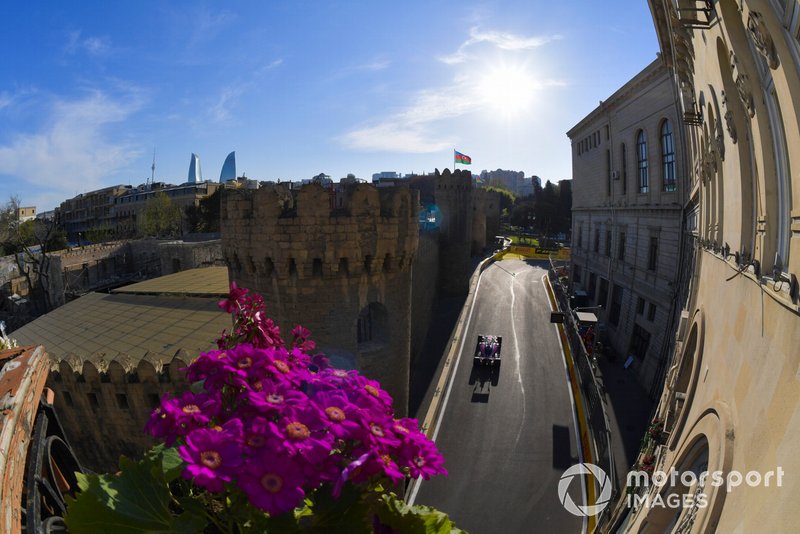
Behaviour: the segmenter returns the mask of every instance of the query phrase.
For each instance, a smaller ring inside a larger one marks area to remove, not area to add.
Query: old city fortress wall
[[[412,266],[419,244],[418,212],[418,192],[402,187],[379,188],[366,184],[350,184],[342,191],[328,190],[315,183],[294,191],[278,183],[255,190],[227,190],[222,205],[223,252],[228,263],[230,280],[263,294],[269,316],[275,318],[285,336],[298,323],[310,329],[319,349],[329,355],[335,365],[356,368],[368,376],[377,379],[392,394],[399,412],[407,407],[410,359]]]
[[[138,457],[156,442],[143,431],[149,415],[166,392],[175,395],[189,388],[182,370],[194,357],[180,349],[172,356],[149,353],[137,361],[123,354],[110,359],[98,353],[83,359],[71,354],[52,364],[47,386],[55,391],[58,416],[82,462],[95,470],[117,470],[120,453],[130,457]]]
[[[319,349],[329,355],[334,365],[356,368],[379,381],[393,396],[399,413],[407,411],[411,358],[439,357],[421,352],[433,312],[433,303],[440,290],[449,290],[443,282],[469,273],[470,247],[482,246],[494,230],[499,210],[495,195],[474,190],[461,178],[455,183],[437,176],[436,200],[443,213],[442,228],[420,232],[418,221],[419,192],[405,187],[378,188],[367,184],[352,184],[337,194],[313,184],[294,191],[280,184],[255,190],[228,190],[222,204],[222,247],[231,280],[264,295],[268,316],[276,319],[285,338],[298,323],[310,329]],[[120,454],[137,457],[154,443],[142,430],[151,412],[165,393],[177,394],[188,387],[181,370],[196,356],[180,349],[177,353],[148,353],[139,360],[123,354],[113,357],[99,353],[82,358],[69,354],[54,362],[48,384],[56,393],[59,416],[83,462],[95,469],[115,470]]]

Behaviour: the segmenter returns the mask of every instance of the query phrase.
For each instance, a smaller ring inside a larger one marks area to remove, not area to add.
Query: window
[[[625,245],[626,233],[621,231],[619,235],[618,252],[618,260],[624,261],[625,257]]]
[[[645,301],[642,297],[638,297],[637,300],[637,314],[641,316],[644,312],[645,305]]]
[[[637,324],[634,324],[630,347],[630,353],[639,359],[642,360],[645,356],[649,347],[650,339],[650,333]]]
[[[578,248],[583,249],[584,247],[583,233],[582,229],[583,227],[581,224],[578,229]]]
[[[597,228],[596,230],[595,228],[594,243],[594,251],[595,253],[599,253],[600,232],[599,228]]]
[[[647,159],[647,144],[644,131],[640,130],[637,136],[637,142],[636,146],[637,154],[637,165],[639,184],[639,193],[647,193],[649,190],[649,183]]]
[[[663,191],[668,192],[676,191],[675,158],[672,130],[669,120],[665,120],[662,125],[661,132],[661,145],[662,161],[663,183]]]
[[[389,330],[388,313],[385,307],[381,303],[373,302],[361,310],[358,317],[357,324],[357,343],[361,345],[360,350],[366,348],[362,344],[369,343],[373,348],[377,348],[388,343],[389,337]]]
[[[651,322],[655,320],[656,312],[656,306],[652,301],[649,305],[647,317],[648,321],[652,321]]]
[[[606,192],[607,196],[611,196],[611,186],[612,182],[611,173],[612,173],[611,166],[611,153],[608,148],[606,151],[606,162],[607,184],[607,190]]]
[[[596,273],[590,272],[589,281],[589,285],[587,289],[587,295],[591,301],[595,301],[595,292],[597,276]]]
[[[609,312],[609,322],[616,327],[618,324],[621,311],[621,305],[623,293],[623,288],[615,283],[612,288],[611,306]]]
[[[658,252],[658,237],[650,237],[649,249],[648,260],[648,270],[652,271],[656,271]]]
[[[623,143],[621,146],[621,168],[622,190],[622,194],[626,194],[627,184],[627,160],[626,145]]]
[[[609,285],[608,280],[601,277],[600,280],[600,286],[597,301],[598,306],[606,307],[607,303]]]
[[[581,280],[581,266],[576,264],[575,263],[573,270],[573,281],[578,284]]]
[[[611,230],[607,230],[606,233],[605,254],[606,256],[610,257],[612,248],[611,249],[612,241],[612,234]]]

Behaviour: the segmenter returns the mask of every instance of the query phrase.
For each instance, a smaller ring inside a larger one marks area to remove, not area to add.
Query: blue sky
[[[329,1],[143,2],[3,2],[0,9],[4,29],[0,37],[0,203],[17,194],[24,204],[48,210],[76,194],[119,183],[136,185],[148,178],[155,148],[156,181],[185,182],[191,153],[199,154],[204,178],[217,180],[227,152],[237,151],[237,172],[259,180],[300,180],[323,172],[337,179],[351,172],[367,180],[376,171],[420,172],[453,167],[453,148],[473,157],[471,170],[512,169],[553,181],[571,177],[570,148],[565,132],[656,57],[658,46],[647,2],[580,0],[572,2],[535,1]]]

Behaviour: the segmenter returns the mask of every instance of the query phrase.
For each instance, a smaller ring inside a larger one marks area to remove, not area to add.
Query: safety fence
[[[606,411],[603,387],[596,377],[592,363],[579,332],[578,326],[569,306],[569,300],[567,292],[558,277],[555,268],[548,272],[552,287],[558,302],[559,309],[563,312],[564,320],[563,326],[567,336],[579,378],[580,386],[588,418],[587,422],[594,446],[594,454],[593,462],[600,467],[607,473],[612,484],[612,501],[618,496],[619,492],[617,485],[614,460],[611,445],[611,434],[609,421]],[[609,507],[597,519],[597,524],[601,526]]]

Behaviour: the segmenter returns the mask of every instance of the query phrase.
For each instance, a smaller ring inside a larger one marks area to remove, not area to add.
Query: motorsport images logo
[[[596,515],[603,511],[608,505],[610,500],[612,489],[612,482],[603,469],[596,465],[591,463],[582,463],[574,465],[566,470],[561,477],[558,486],[558,495],[561,503],[567,511],[576,516],[581,517],[587,517]],[[600,492],[595,504],[591,505],[577,505],[567,491],[574,478],[580,483],[580,477],[587,475],[590,474],[595,478],[600,489]]]

